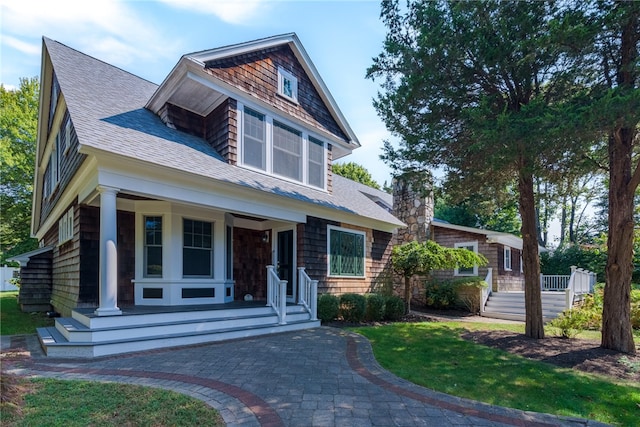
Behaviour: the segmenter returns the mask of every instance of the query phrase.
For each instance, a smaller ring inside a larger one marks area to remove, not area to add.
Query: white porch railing
[[[481,288],[481,301],[480,308],[481,314],[485,312],[485,306],[489,297],[492,293],[492,268],[488,268],[487,274],[485,278],[485,282],[489,285],[485,288]]]
[[[566,290],[569,284],[570,275],[546,275],[540,274],[540,285],[542,291],[561,291]]]
[[[570,310],[573,306],[575,296],[591,293],[593,292],[596,281],[596,273],[591,272],[575,266],[571,266],[571,274],[568,285],[565,292],[566,300],[566,308]]]
[[[286,324],[286,304],[287,280],[280,280],[275,270],[275,266],[269,265],[267,268],[267,306],[271,306],[276,312],[278,316],[280,325]]]
[[[299,267],[298,270],[299,299],[299,303],[305,307],[310,314],[310,320],[315,321],[317,320],[317,288],[318,282],[317,280],[313,280],[307,275],[304,267]]]

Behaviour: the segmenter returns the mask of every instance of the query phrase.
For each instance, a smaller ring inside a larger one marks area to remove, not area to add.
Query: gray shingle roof
[[[399,226],[404,224],[371,199],[371,194],[382,193],[341,177],[334,176],[332,194],[310,188],[229,164],[203,139],[169,128],[154,114],[143,107],[159,86],[123,70],[84,54],[45,37],[44,41],[81,145],[111,153],[240,186],[266,192],[305,203],[332,208],[359,216]]]

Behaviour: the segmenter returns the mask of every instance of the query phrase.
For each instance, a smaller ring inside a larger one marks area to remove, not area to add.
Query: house
[[[389,259],[394,229],[404,225],[380,201],[381,193],[331,173],[331,164],[361,146],[295,33],[183,55],[160,86],[48,38],[43,39],[40,105],[32,221],[32,232],[41,244],[33,259],[23,258],[24,271],[37,259],[39,271],[49,274],[51,309],[61,315],[54,328],[38,330],[48,354],[92,356],[256,334],[318,325],[313,308],[316,292],[365,292],[371,289]],[[213,327],[213,316],[226,320]],[[217,329],[233,332],[215,336]],[[249,308],[258,311],[242,316]]]
[[[488,264],[484,266],[477,266],[470,268],[460,268],[452,270],[434,272],[435,277],[442,280],[474,276],[487,277],[488,269],[491,268],[492,283],[490,283],[493,292],[524,291],[524,277],[522,267],[522,239],[509,233],[500,232],[451,224],[445,221],[434,219],[431,223],[431,239],[444,247],[464,248],[483,255],[487,258]]]

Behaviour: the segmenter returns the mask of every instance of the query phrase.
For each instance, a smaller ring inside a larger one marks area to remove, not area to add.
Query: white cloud
[[[171,50],[178,44],[163,37],[160,26],[154,26],[146,17],[141,15],[132,7],[133,3],[109,0],[60,0],[56,1],[28,0],[2,1],[2,29],[4,45],[23,51],[29,43],[19,44],[14,41],[39,38],[43,35],[60,41],[80,50],[107,60],[114,58],[119,58],[117,65],[125,65],[140,58],[164,57],[177,55]],[[39,39],[37,52],[32,50],[24,53],[40,55]]]
[[[27,55],[40,55],[41,51],[41,47],[40,44],[37,44],[26,42],[15,37],[3,35],[2,38],[2,44],[13,48]]]
[[[225,22],[233,24],[241,24],[246,23],[259,16],[263,11],[265,7],[265,0],[158,0],[161,2],[172,7],[213,15]]]

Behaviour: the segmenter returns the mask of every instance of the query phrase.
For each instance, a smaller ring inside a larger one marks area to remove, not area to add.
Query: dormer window
[[[303,128],[287,123],[279,118],[255,110],[239,104],[240,130],[241,128],[240,153],[241,165],[248,168],[261,171],[287,180],[322,189],[325,189],[327,164],[327,143],[307,132]]]
[[[292,101],[297,102],[298,98],[298,87],[297,78],[287,71],[281,68],[278,68],[278,94]]]

